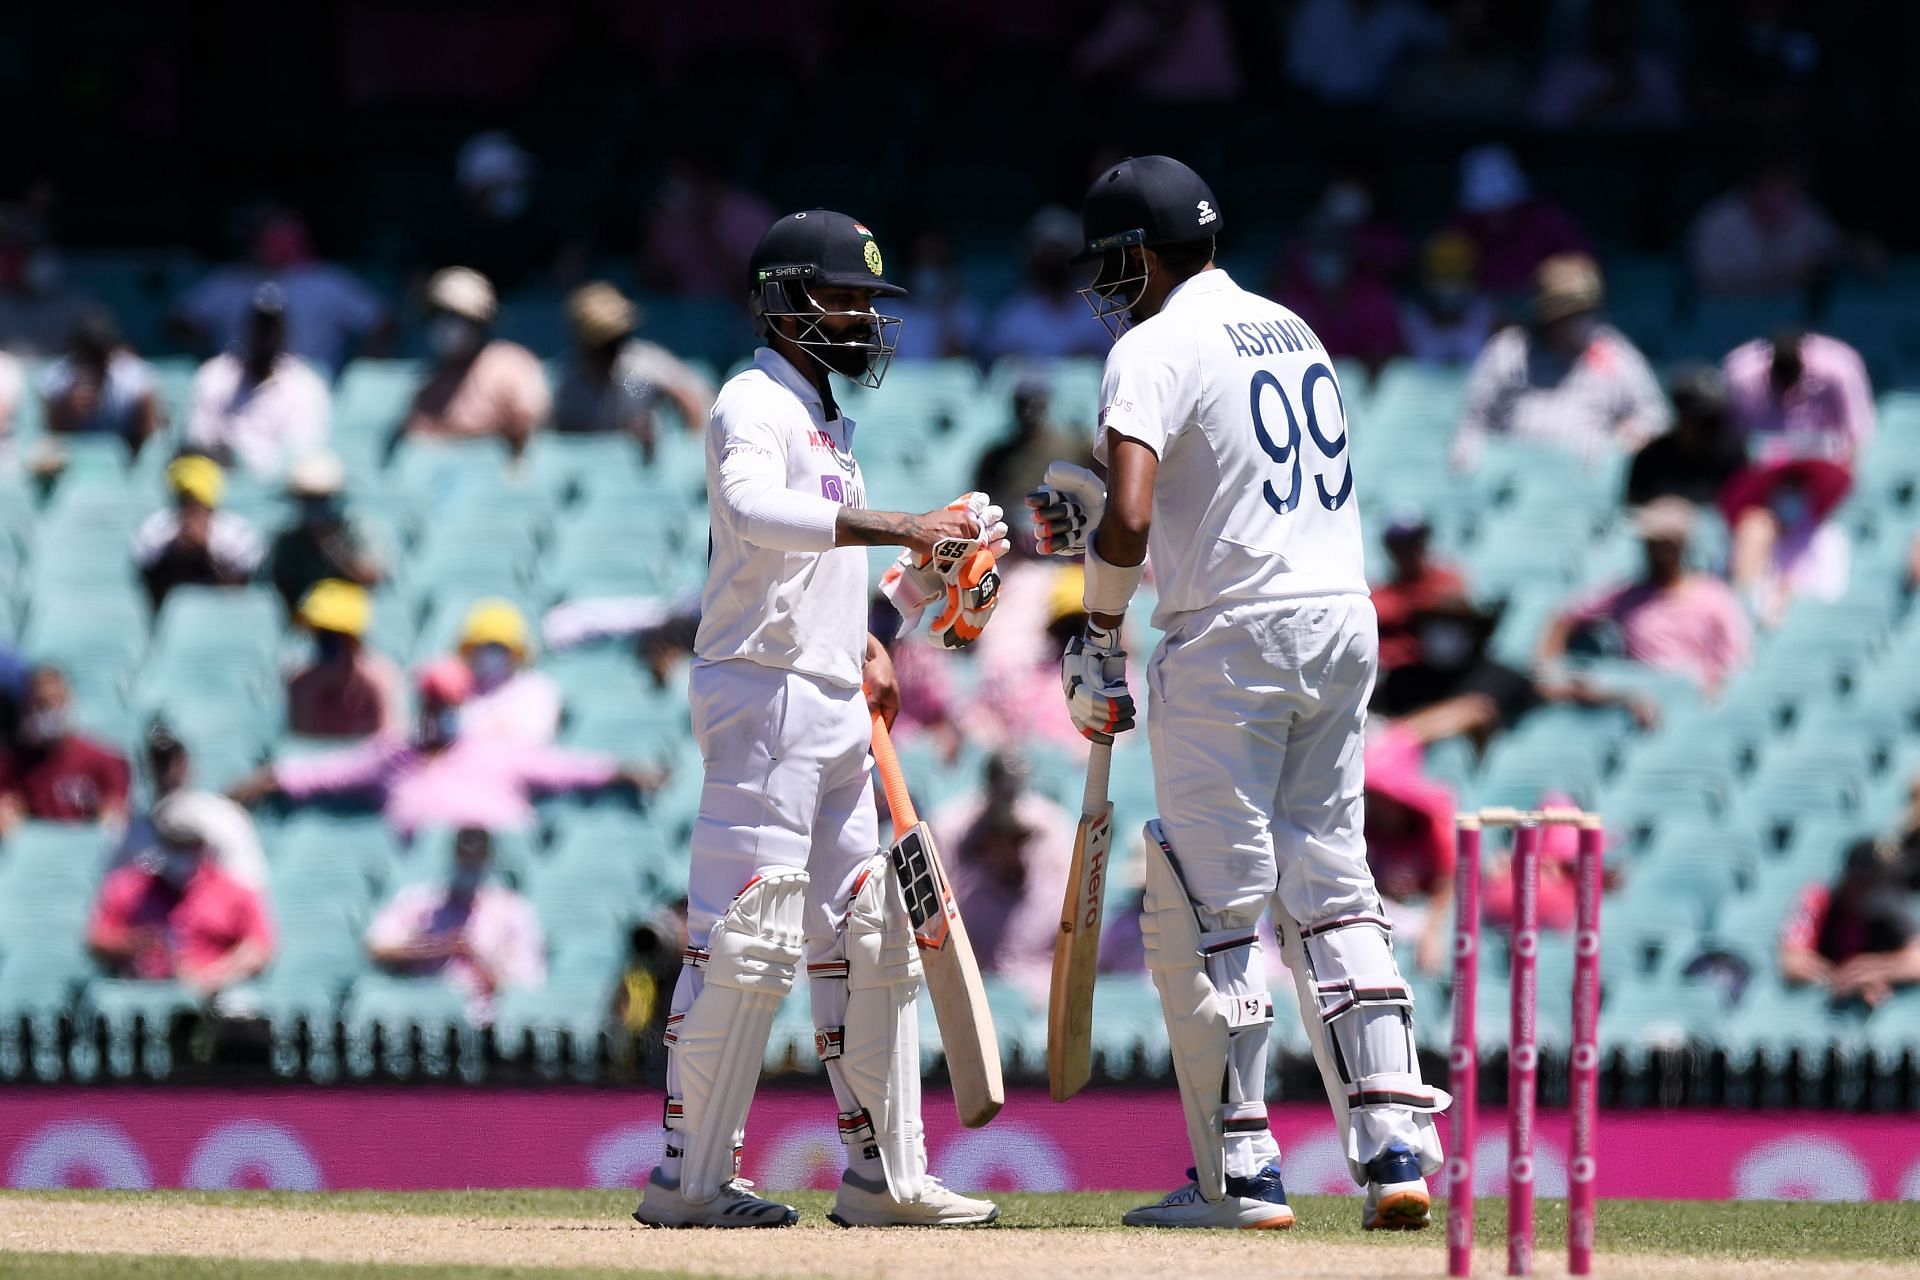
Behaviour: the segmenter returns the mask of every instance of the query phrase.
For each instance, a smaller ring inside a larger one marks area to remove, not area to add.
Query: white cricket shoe
[[[1417,1159],[1404,1144],[1392,1144],[1367,1164],[1368,1181],[1362,1219],[1364,1230],[1420,1230],[1430,1223],[1430,1195]]]
[[[1275,1230],[1290,1228],[1295,1222],[1294,1210],[1288,1205],[1279,1167],[1271,1163],[1250,1177],[1227,1176],[1225,1198],[1219,1201],[1206,1201],[1195,1180],[1165,1196],[1159,1203],[1130,1210],[1122,1217],[1123,1225],[1145,1227],[1209,1229]],[[1196,1171],[1189,1169],[1188,1176],[1194,1180]]]
[[[997,1220],[999,1208],[990,1201],[963,1196],[945,1187],[938,1179],[928,1176],[921,1197],[909,1203],[895,1200],[882,1180],[870,1179],[850,1169],[844,1173],[829,1220],[842,1227],[877,1227],[900,1226],[940,1227],[983,1225]]]
[[[758,1228],[786,1227],[798,1222],[797,1208],[756,1196],[746,1179],[736,1178],[723,1185],[713,1200],[702,1202],[688,1200],[681,1192],[678,1178],[670,1179],[656,1166],[649,1178],[641,1202],[632,1215],[637,1222],[649,1227]]]

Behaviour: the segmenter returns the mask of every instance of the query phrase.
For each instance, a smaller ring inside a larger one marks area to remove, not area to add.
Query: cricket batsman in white
[[[1056,462],[1030,498],[1041,552],[1085,555],[1086,634],[1068,645],[1062,679],[1075,724],[1089,737],[1129,730],[1136,719],[1119,629],[1151,553],[1159,595],[1154,621],[1166,636],[1145,671],[1158,818],[1150,822],[1142,924],[1147,962],[1161,996],[1195,1165],[1190,1184],[1123,1217],[1129,1226],[1283,1228],[1293,1224],[1263,1098],[1272,1009],[1254,927],[1268,903],[1356,1183],[1364,1185],[1366,1228],[1421,1228],[1430,1216],[1425,1178],[1443,1167],[1434,1117],[1451,1099],[1423,1082],[1415,1053],[1410,990],[1399,971],[1364,847],[1362,736],[1377,664],[1377,622],[1368,593],[1341,389],[1325,349],[1306,324],[1285,308],[1240,288],[1212,260],[1224,217],[1209,186],[1188,166],[1162,155],[1126,159],[1097,177],[1083,204],[1086,255],[1101,265],[1086,298],[1117,340],[1105,363],[1095,454],[1105,476]]]
[[[837,408],[830,374],[878,387],[894,349],[900,320],[875,312],[875,298],[898,296],[870,230],[844,214],[814,209],[779,219],[750,259],[749,302],[766,345],[720,392],[708,427],[707,476],[711,513],[710,565],[691,676],[692,717],[706,776],[692,841],[686,960],[669,1008],[665,1156],[649,1180],[634,1218],[659,1227],[781,1227],[797,1221],[796,1209],[758,1196],[738,1173],[738,1153],[773,1020],[805,957],[818,1050],[836,1098],[848,1161],[831,1217],[842,1226],[963,1225],[993,1221],[996,1205],[956,1194],[929,1175],[922,1128],[917,1006],[922,971],[902,896],[883,854],[870,778],[871,706],[890,715],[898,703],[890,661],[867,629],[867,546],[906,547],[887,580],[888,594],[911,616],[944,596],[932,628],[952,648],[977,635],[995,601],[991,591],[969,595],[944,579],[932,555],[935,543],[959,539],[1003,553],[1007,531],[999,510],[974,493],[925,515],[870,511],[852,445],[854,426]]]

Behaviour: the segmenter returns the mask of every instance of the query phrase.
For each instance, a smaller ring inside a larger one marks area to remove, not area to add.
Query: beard
[[[831,370],[847,378],[856,379],[866,374],[872,363],[873,355],[871,351],[845,345],[832,345],[817,349],[820,359]]]

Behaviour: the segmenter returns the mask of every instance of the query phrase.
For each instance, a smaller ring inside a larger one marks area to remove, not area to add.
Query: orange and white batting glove
[[[967,539],[949,539],[935,545],[930,556],[922,557],[909,549],[882,575],[881,590],[900,612],[910,631],[930,605],[935,610],[929,633],[944,648],[962,648],[978,638],[998,600],[999,576],[995,567],[998,558],[1010,548],[1003,510],[989,501],[985,494],[974,492],[953,501],[947,508],[969,510],[980,526],[979,534]]]
[[[1136,707],[1126,681],[1126,652],[1120,648],[1120,634],[1089,624],[1084,635],[1070,639],[1062,659],[1062,683],[1071,719],[1082,736],[1098,743],[1135,727]]]

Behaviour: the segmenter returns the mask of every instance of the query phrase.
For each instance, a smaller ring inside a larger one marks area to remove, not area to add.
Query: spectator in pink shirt
[[[462,710],[462,732],[468,735],[548,745],[556,738],[563,709],[563,697],[557,682],[548,674],[529,668],[530,636],[526,620],[515,605],[505,599],[491,598],[475,602],[464,621],[459,654],[471,674],[473,694]]]
[[[464,664],[449,659],[427,669],[419,678],[419,722],[412,739],[385,737],[340,752],[282,762],[268,767],[235,787],[233,798],[247,804],[279,792],[297,803],[322,796],[369,791],[379,796],[388,823],[405,838],[427,826],[475,826],[491,830],[525,830],[534,823],[534,793],[596,789],[625,784],[650,792],[661,780],[655,771],[623,765],[604,755],[531,743],[463,735],[459,727],[459,709],[471,694],[471,678]]]
[[[1542,665],[1555,665],[1565,656],[1570,638],[1578,630],[1600,624],[1617,625],[1626,657],[1655,669],[1687,675],[1713,696],[1748,658],[1752,638],[1747,617],[1730,588],[1719,579],[1687,570],[1684,559],[1693,521],[1693,507],[1682,499],[1662,498],[1641,509],[1635,523],[1646,553],[1646,573],[1640,580],[1609,589],[1560,615],[1544,632],[1537,655]]]
[[[1352,242],[1338,224],[1322,222],[1308,237],[1303,250],[1284,264],[1286,274],[1278,291],[1280,300],[1308,322],[1331,356],[1360,360],[1372,371],[1405,350],[1396,296],[1382,276],[1362,269]]]
[[[1509,148],[1497,143],[1474,148],[1461,157],[1459,210],[1451,226],[1466,235],[1474,244],[1481,288],[1492,294],[1514,293],[1527,287],[1541,264],[1553,255],[1590,252],[1587,239],[1569,216],[1549,199],[1536,195]]]
[[[115,974],[153,980],[176,978],[206,996],[260,973],[271,958],[276,940],[262,897],[230,876],[207,851],[199,826],[182,818],[170,800],[156,807],[151,819],[158,843],[135,863],[110,872],[101,889],[87,937],[92,950]]]
[[[1822,985],[1837,1000],[1856,998],[1870,1006],[1881,1004],[1896,988],[1920,982],[1920,933],[1909,910],[1907,886],[1900,881],[1900,842],[1863,840],[1850,847],[1838,879],[1830,886],[1818,883],[1806,886],[1784,925],[1779,942],[1779,964],[1788,983]]]
[[[490,336],[498,308],[494,288],[484,275],[465,267],[451,267],[438,272],[428,284],[427,298],[431,311],[426,336],[435,358],[434,369],[417,393],[399,431],[419,439],[465,440],[500,437],[517,455],[549,414],[552,396],[541,362],[525,346]]]
[[[984,971],[1008,979],[1039,1007],[1046,1000],[1059,921],[1059,890],[1066,880],[1073,839],[1073,820],[1058,804],[1028,787],[1029,767],[1021,756],[998,752],[987,761],[983,791],[945,804],[930,822],[950,862],[954,894]]]
[[[359,584],[329,578],[315,585],[302,599],[296,617],[314,638],[314,658],[287,678],[288,728],[292,733],[321,738],[359,738],[375,734],[396,735],[401,732],[400,673],[390,661],[365,647],[365,636],[373,615],[370,596]]]
[[[522,895],[491,878],[492,842],[487,830],[467,826],[455,836],[453,872],[446,882],[405,886],[376,914],[364,937],[372,961],[388,971],[411,977],[441,975],[468,998],[468,1018],[475,1026],[484,1027],[492,1022],[495,995],[507,988],[537,988],[545,982],[545,939],[537,914]]]
[[[1736,589],[1751,593],[1764,581],[1783,541],[1810,543],[1852,487],[1854,461],[1875,431],[1875,409],[1865,364],[1853,347],[1827,336],[1790,330],[1739,346],[1725,358],[1723,368],[1734,432],[1744,440],[1748,464],[1730,479],[1721,494],[1721,510],[1734,534],[1730,576]]]

